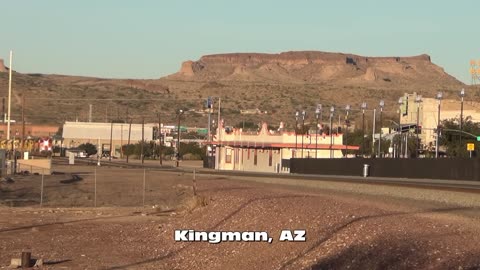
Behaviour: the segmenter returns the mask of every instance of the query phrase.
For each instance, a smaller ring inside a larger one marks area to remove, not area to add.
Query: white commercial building
[[[217,146],[215,151],[216,163],[214,167],[221,170],[232,170],[266,172],[276,172],[285,171],[288,167],[285,163],[292,158],[343,158],[346,150],[359,150],[359,146],[355,145],[348,145],[344,144],[343,134],[337,133],[330,135],[324,133],[320,134],[295,134],[295,132],[272,132],[268,130],[266,123],[263,123],[261,130],[257,132],[245,132],[240,129],[227,130],[221,126],[219,135],[217,128],[217,133],[214,137],[212,143]]]
[[[118,157],[122,156],[121,146],[127,144],[130,136],[130,143],[133,144],[137,143],[142,140],[142,124],[133,124],[123,123],[105,123],[83,122],[66,122],[63,126],[64,147],[68,148],[77,147],[81,144],[90,143],[96,146],[98,150],[110,151],[110,141],[112,141],[113,146],[111,154],[113,156]],[[150,123],[145,123],[143,129],[143,139],[148,142],[154,139],[154,128],[158,129],[158,124]],[[162,129],[162,133],[168,132]]]

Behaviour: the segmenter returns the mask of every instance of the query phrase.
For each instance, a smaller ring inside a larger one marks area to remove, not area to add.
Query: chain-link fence
[[[194,190],[194,175],[190,173],[175,172],[158,169],[136,168],[127,168],[87,165],[65,166],[55,167],[51,174],[42,168],[32,166],[17,169],[17,174],[2,178],[0,182],[0,204],[8,206],[79,207],[155,207],[165,211],[171,209],[192,197]]]

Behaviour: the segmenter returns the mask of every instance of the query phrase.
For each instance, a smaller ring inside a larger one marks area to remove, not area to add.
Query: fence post
[[[94,171],[94,207],[97,207],[97,169],[95,166]]]
[[[196,193],[196,170],[194,167],[193,172],[193,192],[194,196],[198,195]]]
[[[146,181],[146,170],[144,167],[143,178],[143,193],[142,198],[143,196],[142,202],[142,206],[145,206],[145,197]]]
[[[44,169],[42,169],[41,183],[40,202],[40,207],[44,206],[43,205],[43,200],[44,184]]]

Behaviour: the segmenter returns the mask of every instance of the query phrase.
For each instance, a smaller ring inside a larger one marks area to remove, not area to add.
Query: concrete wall
[[[290,171],[293,173],[331,175],[362,176],[363,172],[364,164],[369,165],[369,176],[378,177],[408,178],[429,179],[466,180],[480,181],[480,160],[475,158],[467,159],[467,158],[413,159],[403,159],[383,158],[371,159],[356,158],[352,159],[290,159]]]

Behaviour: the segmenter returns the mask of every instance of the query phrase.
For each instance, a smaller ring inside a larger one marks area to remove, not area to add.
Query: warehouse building
[[[74,148],[85,143],[91,143],[104,153],[110,153],[114,157],[122,157],[121,146],[127,144],[130,135],[130,143],[133,144],[142,141],[142,124],[131,124],[131,129],[129,123],[107,123],[85,122],[66,122],[63,126],[63,138],[64,147],[69,148]],[[154,140],[154,128],[158,129],[158,124],[150,123],[145,123],[143,129],[143,137],[145,141],[149,141]],[[169,133],[170,129],[161,130],[163,134]],[[113,147],[110,147],[110,140],[112,143]]]

